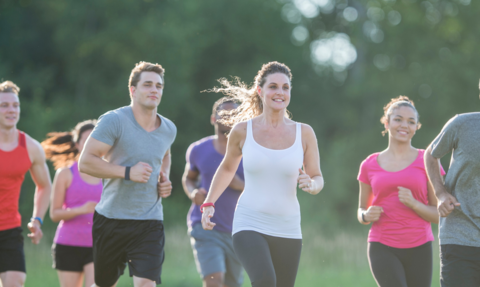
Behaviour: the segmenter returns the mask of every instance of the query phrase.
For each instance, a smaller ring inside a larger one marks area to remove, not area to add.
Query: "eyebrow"
[[[403,118],[401,115],[395,115],[395,117],[398,117]],[[416,119],[412,117],[408,118],[411,119],[416,120]]]
[[[144,84],[146,83],[153,84],[153,81],[145,81]],[[163,87],[163,83],[159,82],[156,82],[158,83],[154,83],[157,84],[162,85]]]

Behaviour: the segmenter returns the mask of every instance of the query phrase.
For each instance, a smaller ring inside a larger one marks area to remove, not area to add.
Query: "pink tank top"
[[[80,215],[67,221],[62,220],[59,224],[57,228],[54,240],[55,243],[64,245],[86,247],[93,247],[92,236],[93,213]],[[73,176],[71,184],[66,191],[63,207],[65,209],[79,207],[89,201],[99,202],[100,200],[103,187],[101,182],[95,185],[87,183],[81,178],[78,169],[78,164],[76,161],[70,168]]]

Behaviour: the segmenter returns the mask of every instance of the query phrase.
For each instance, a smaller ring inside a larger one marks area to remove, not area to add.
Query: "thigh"
[[[252,231],[241,231],[233,235],[233,244],[235,252],[239,260],[245,269],[251,281],[252,287],[276,287],[276,277],[267,240],[262,234]]]
[[[404,269],[402,264],[400,260],[392,251],[393,248],[389,247],[378,242],[370,242],[368,245],[368,257],[371,270],[374,277],[379,287],[407,287],[406,277]]]
[[[0,274],[9,271],[17,271],[21,272],[26,273],[25,259],[24,250],[24,241],[22,233],[22,228],[19,227],[17,228],[1,231],[0,232]]]
[[[302,245],[302,239],[295,239],[283,238],[268,236],[268,239],[272,261],[275,269],[277,287],[292,287],[294,286],[299,264],[300,260],[301,251]]]
[[[18,271],[6,271],[8,272],[4,272],[0,273],[0,286],[6,286],[4,287],[11,286],[24,286],[24,285],[26,278],[26,273]]]
[[[59,276],[60,287],[82,287],[83,279],[83,272],[62,271],[58,270],[57,269],[58,278]]]
[[[93,262],[90,263],[84,266],[84,277],[85,287],[89,287],[93,285],[94,283],[94,266]]]
[[[94,276],[96,285],[103,287],[114,285],[123,273],[126,266],[126,250],[130,236],[131,235],[126,233],[132,231],[123,232],[125,231],[117,226],[121,225],[119,221],[106,218],[95,212],[93,226],[92,230],[93,244]]]
[[[164,249],[165,239],[163,225],[162,221],[152,220],[144,220],[146,221],[136,223],[132,230],[135,234],[128,246],[126,253],[130,272],[130,276],[134,276],[138,278],[146,279],[161,284],[161,272],[165,256]]]
[[[406,276],[407,286],[412,287],[430,287],[432,280],[432,263],[433,265],[432,256],[432,242],[428,242],[420,246],[398,251],[406,253],[402,261]]]
[[[215,231],[210,231],[204,230],[200,224],[195,224],[190,232],[192,248],[198,271],[202,276],[203,278],[215,273],[226,273],[225,258],[221,242],[216,237]]]
[[[476,287],[480,286],[480,247],[460,246],[462,245],[445,244],[440,246],[441,250],[440,259],[441,257],[441,276],[440,281],[442,287],[454,287],[458,286],[467,287]]]

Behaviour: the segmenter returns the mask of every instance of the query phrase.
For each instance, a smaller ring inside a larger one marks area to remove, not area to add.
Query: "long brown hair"
[[[225,99],[239,103],[239,106],[235,109],[227,111],[223,110],[218,112],[221,117],[222,118],[218,121],[227,126],[232,126],[239,122],[245,121],[260,115],[263,111],[263,103],[257,91],[257,86],[263,87],[266,81],[266,76],[277,73],[283,73],[292,81],[292,76],[290,68],[284,64],[274,61],[263,65],[254,78],[254,82],[250,87],[242,81],[236,76],[232,81],[228,81],[225,77],[218,80],[222,87],[215,87],[212,89],[206,91],[211,92],[222,93],[226,95]],[[290,118],[290,113],[286,111],[285,117]]]
[[[385,125],[385,124],[389,123],[391,114],[393,113],[393,110],[403,106],[406,106],[412,108],[415,112],[417,116],[417,129],[420,129],[421,125],[419,121],[419,114],[416,108],[415,107],[414,102],[406,96],[400,96],[396,98],[392,98],[390,102],[386,105],[384,107],[384,115],[381,117],[380,122]],[[383,136],[388,132],[388,128],[381,132]]]
[[[69,132],[51,132],[47,134],[48,138],[41,143],[46,155],[46,158],[53,162],[55,169],[69,166],[78,160],[79,152],[76,146],[80,139],[83,133],[89,130],[93,130],[96,124],[96,120],[87,120],[77,124],[73,130]]]

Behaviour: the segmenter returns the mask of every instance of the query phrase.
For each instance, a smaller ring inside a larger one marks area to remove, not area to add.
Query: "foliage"
[[[129,104],[127,85],[128,76],[135,63],[142,60],[161,63],[166,69],[166,86],[159,112],[174,121],[179,131],[173,148],[172,180],[175,194],[165,201],[166,218],[177,223],[182,222],[190,204],[183,194],[180,182],[185,162],[184,155],[189,144],[213,132],[208,120],[212,103],[220,96],[199,92],[217,85],[215,80],[221,77],[238,76],[249,84],[263,63],[274,60],[286,63],[293,71],[293,97],[290,109],[295,120],[310,124],[317,134],[326,184],[325,190],[313,200],[306,194],[300,194],[304,222],[337,227],[341,224],[354,224],[358,190],[356,176],[360,162],[369,154],[384,149],[388,141],[380,136],[382,108],[391,98],[403,94],[412,98],[417,104],[423,126],[413,140],[414,146],[425,149],[448,119],[455,114],[478,110],[479,104],[476,86],[480,56],[474,48],[480,32],[476,27],[480,2],[464,0],[380,0],[360,1],[332,0],[226,1],[164,0],[74,1],[70,0],[22,1],[5,0],[0,3],[0,78],[12,80],[21,87],[22,118],[18,127],[41,141],[49,131],[70,129],[81,120],[98,117],[106,111]],[[27,181],[23,190],[21,202],[24,219],[30,213],[33,189],[31,181]],[[316,50],[330,39],[340,39],[340,46],[332,46],[330,53],[340,52],[340,60],[326,57],[327,50]]]

